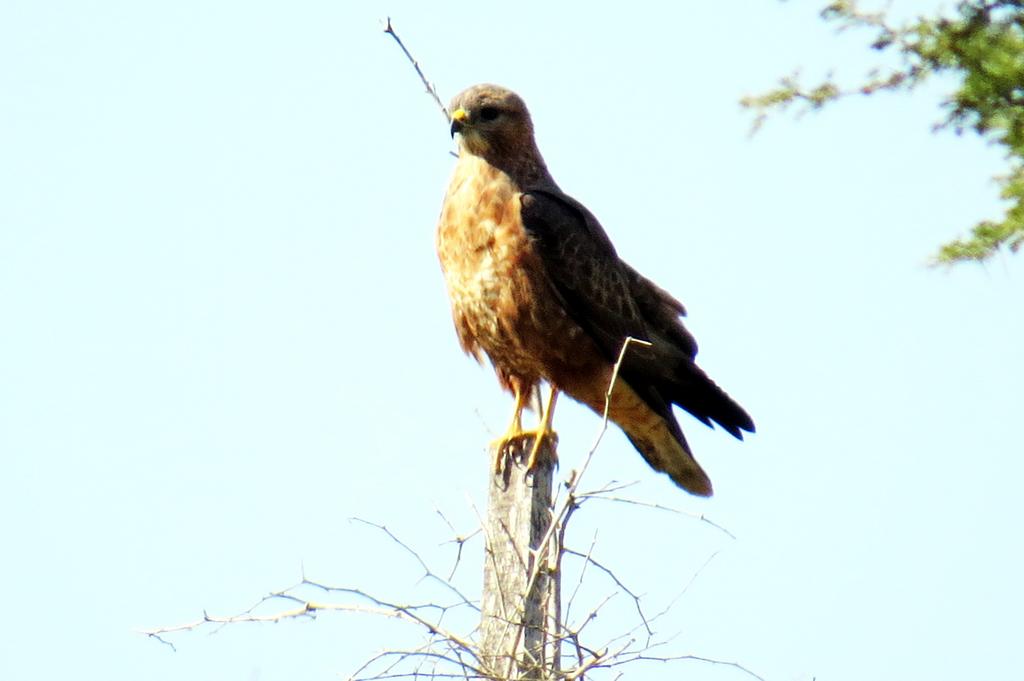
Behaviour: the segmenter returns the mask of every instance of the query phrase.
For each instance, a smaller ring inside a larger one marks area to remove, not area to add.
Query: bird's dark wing
[[[707,425],[713,421],[738,438],[742,437],[741,430],[754,431],[751,418],[694,363],[697,345],[678,317],[686,311],[679,302],[619,259],[613,245],[598,222],[584,206],[564,194],[546,189],[531,189],[523,192],[521,203],[522,221],[540,255],[552,287],[569,316],[591,336],[610,362],[615,361],[627,336],[649,341],[650,347],[634,346],[627,352],[619,374],[656,412],[667,415],[674,424],[669,403],[677,404]]]

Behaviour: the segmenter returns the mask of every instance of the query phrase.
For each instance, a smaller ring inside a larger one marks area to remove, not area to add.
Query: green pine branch
[[[985,140],[1004,148],[1010,172],[995,179],[1007,204],[1004,216],[998,221],[981,221],[972,228],[968,237],[942,245],[934,257],[935,264],[952,264],[965,261],[984,261],[1004,249],[1015,253],[1024,243],[1024,0],[981,1],[965,0],[957,4],[954,17],[921,17],[902,26],[892,25],[884,12],[864,12],[855,0],[839,0],[826,6],[820,13],[825,20],[836,24],[839,30],[866,29],[874,32],[871,49],[896,53],[899,66],[872,71],[855,87],[842,87],[831,77],[813,87],[802,86],[797,73],[781,79],[778,87],[762,94],[742,98],[741,105],[755,112],[753,130],[761,128],[769,113],[797,106],[800,113],[818,109],[849,96],[869,96],[881,91],[911,90],[935,73],[949,73],[959,77],[959,86],[944,103],[945,117],[934,128],[951,128],[957,132],[972,131]]]

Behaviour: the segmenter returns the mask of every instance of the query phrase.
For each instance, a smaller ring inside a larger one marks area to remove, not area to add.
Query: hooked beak
[[[451,122],[450,131],[452,138],[457,133],[461,132],[469,115],[464,108],[459,108],[451,114]]]

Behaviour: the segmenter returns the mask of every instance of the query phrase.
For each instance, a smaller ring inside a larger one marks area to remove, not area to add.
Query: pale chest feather
[[[495,363],[520,365],[526,362],[528,339],[552,310],[539,310],[537,305],[551,305],[541,263],[520,220],[520,192],[508,176],[472,156],[459,159],[440,217],[437,234],[437,248],[452,304],[453,316],[461,343],[466,351],[479,356],[481,350],[487,353]]]
[[[452,294],[489,299],[499,293],[499,278],[508,274],[529,244],[518,216],[520,196],[518,191],[507,176],[485,164],[471,160],[459,162],[449,188],[440,218],[437,236],[438,253]]]

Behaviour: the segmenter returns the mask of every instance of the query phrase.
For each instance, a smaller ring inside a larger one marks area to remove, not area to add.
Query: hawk
[[[679,301],[620,259],[601,225],[586,207],[561,191],[549,172],[535,142],[530,114],[520,96],[499,86],[484,84],[468,88],[451,100],[451,134],[458,137],[459,157],[440,213],[436,245],[451,302],[454,323],[462,349],[479,360],[488,357],[502,387],[516,397],[512,421],[497,447],[498,466],[511,444],[535,438],[528,465],[534,466],[542,438],[553,438],[552,421],[557,394],[564,393],[603,415],[614,369],[627,337],[647,342],[631,344],[624,353],[608,404],[609,419],[620,427],[651,467],[668,475],[680,487],[696,495],[711,496],[713,485],[693,456],[671,407],[676,404],[708,426],[718,425],[737,438],[755,429],[751,417],[696,365],[697,343],[680,321],[686,310]],[[523,430],[521,413],[542,381],[551,387],[536,430]]]

